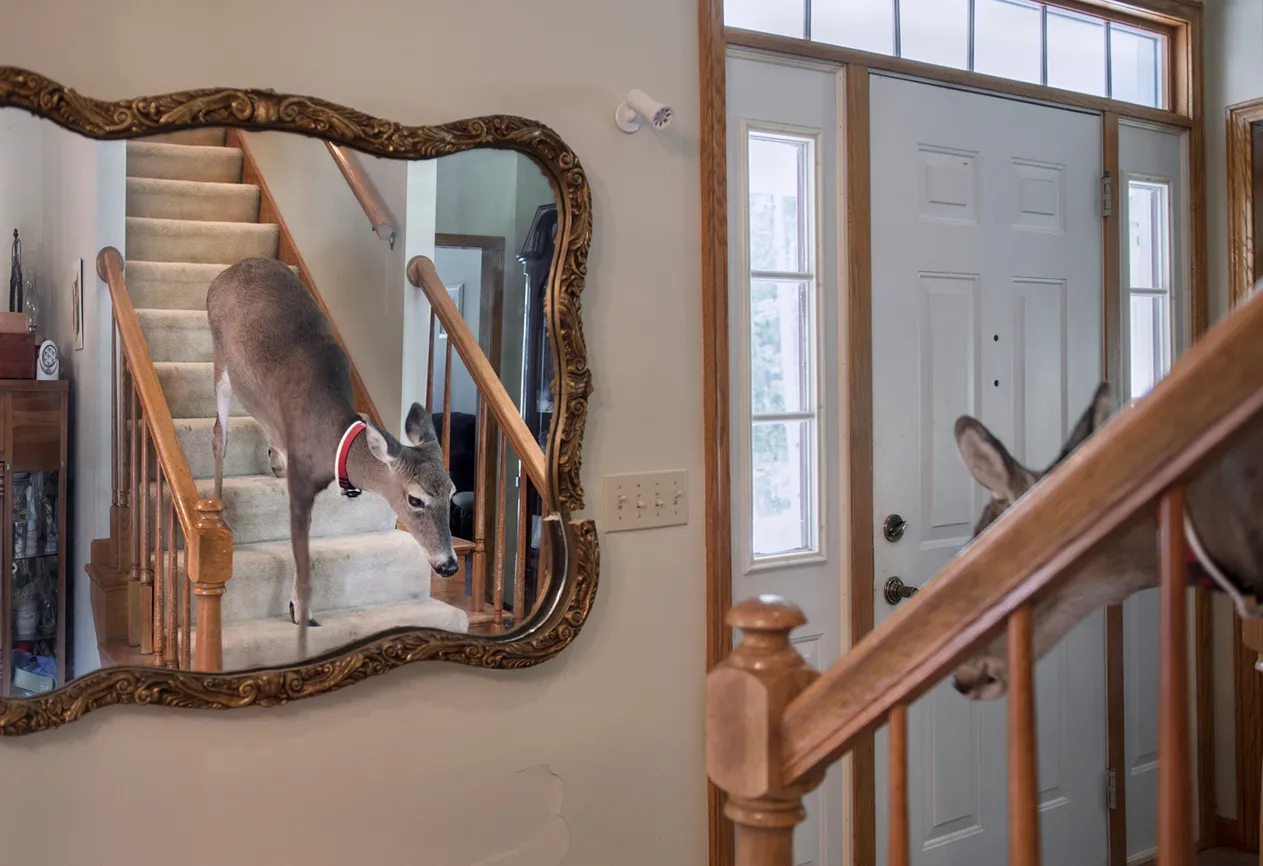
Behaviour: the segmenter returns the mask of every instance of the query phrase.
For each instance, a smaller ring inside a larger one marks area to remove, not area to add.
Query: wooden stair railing
[[[112,406],[114,515],[114,567],[128,575],[128,641],[149,663],[171,668],[219,671],[223,665],[221,598],[232,572],[232,533],[223,519],[224,503],[216,498],[200,498],[126,285],[121,254],[113,247],[104,247],[97,256],[97,273],[110,289],[114,322],[112,341]],[[192,619],[191,595],[197,597],[196,648],[191,647]],[[178,560],[183,550],[182,569]]]
[[[325,144],[329,152],[366,215],[374,232],[381,238],[388,241],[391,250],[395,249],[396,231],[392,225],[383,202],[373,189],[371,184],[365,174],[355,162],[346,148],[326,140]]]
[[[1188,866],[1193,860],[1185,615],[1187,585],[1182,517],[1185,483],[1263,409],[1263,298],[1257,295],[1240,306],[1174,364],[1170,373],[1145,397],[1117,415],[974,540],[895,613],[822,674],[810,669],[789,642],[790,630],[806,622],[800,610],[776,596],[745,600],[730,610],[726,621],[743,632],[743,639],[707,678],[706,761],[709,777],[728,796],[725,811],[737,826],[737,863],[746,866],[790,866],[793,827],[804,818],[801,798],[822,780],[826,769],[884,723],[890,725],[890,866],[908,864],[907,707],[1005,628],[1008,641],[1010,864],[1039,864],[1031,605],[1107,537],[1142,520],[1154,520],[1161,575],[1159,726],[1158,866]]]
[[[489,622],[501,627],[509,618],[517,625],[536,610],[547,592],[551,557],[547,532],[541,532],[532,610],[527,611],[527,564],[529,539],[528,482],[541,499],[544,520],[556,518],[546,481],[544,453],[452,299],[429,258],[417,255],[408,262],[407,274],[411,284],[423,291],[431,307],[426,394],[426,410],[432,412],[438,324],[446,336],[444,349],[442,445],[444,465],[451,469],[452,415],[451,403],[453,352],[459,357],[476,385],[477,401],[473,536],[461,552],[468,554],[471,583],[469,615],[471,626]],[[505,617],[505,568],[508,458],[511,451],[518,459],[523,470],[516,496],[516,535],[512,616]],[[486,610],[488,513],[494,514],[494,561],[490,570],[492,578],[491,609]],[[494,511],[482,499],[488,489],[488,472],[494,472]],[[488,466],[488,455],[496,456],[498,467]]]

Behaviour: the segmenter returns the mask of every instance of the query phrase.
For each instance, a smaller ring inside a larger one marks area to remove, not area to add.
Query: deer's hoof
[[[298,625],[295,606],[292,600],[289,604],[290,619],[292,623]],[[311,615],[309,614],[307,623],[309,627],[319,627],[320,623]]]

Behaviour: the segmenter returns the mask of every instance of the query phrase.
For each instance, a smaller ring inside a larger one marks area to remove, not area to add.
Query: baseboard
[[[1214,832],[1213,847],[1228,847],[1235,848],[1239,847],[1241,839],[1239,821],[1234,818],[1227,818],[1220,816],[1216,816],[1214,826]]]
[[[1154,866],[1156,863],[1156,848],[1140,852],[1128,856],[1127,861],[1127,866]]]

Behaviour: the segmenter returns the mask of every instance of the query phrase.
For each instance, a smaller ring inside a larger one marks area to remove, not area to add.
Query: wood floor
[[[1227,848],[1214,848],[1199,853],[1197,859],[1198,866],[1259,866],[1259,856],[1250,853]]]

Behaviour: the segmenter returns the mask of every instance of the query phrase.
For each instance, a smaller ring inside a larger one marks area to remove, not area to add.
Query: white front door
[[[824,671],[838,659],[842,642],[841,572],[845,561],[840,528],[847,523],[840,510],[838,358],[838,211],[837,116],[838,70],[826,66],[758,59],[730,51],[727,66],[727,110],[732,533],[734,603],[767,592],[784,596],[802,608],[809,621],[790,638],[812,667]],[[823,784],[804,799],[808,818],[794,830],[795,866],[835,866],[843,861],[841,765],[832,765]]]
[[[952,426],[961,413],[977,416],[1022,462],[1041,469],[1055,458],[1070,427],[1089,402],[1102,370],[1102,305],[1101,123],[1100,116],[875,74],[871,79],[872,299],[875,568],[875,618],[879,623],[894,611],[882,592],[888,577],[923,587],[968,540],[988,494],[968,474],[956,450]],[[909,781],[913,863],[922,866],[1007,863],[1006,718],[1004,702],[972,703],[953,691],[949,678],[911,706],[909,717]],[[1036,666],[1042,861],[1049,866],[1106,866],[1107,856],[1104,615],[1097,612]],[[877,737],[878,863],[885,861],[887,786],[884,727]],[[887,542],[882,523],[894,513],[908,522],[901,538]]]
[[[1173,358],[1188,342],[1188,281],[1185,234],[1188,226],[1182,131],[1121,121],[1119,132],[1119,176],[1115,195],[1120,235],[1121,334],[1115,368],[1118,396],[1125,402],[1142,397],[1168,372]],[[1158,648],[1159,590],[1155,588],[1135,594],[1123,602],[1124,711],[1124,767],[1117,769],[1125,788],[1128,862],[1150,860],[1156,849],[1158,738]]]

